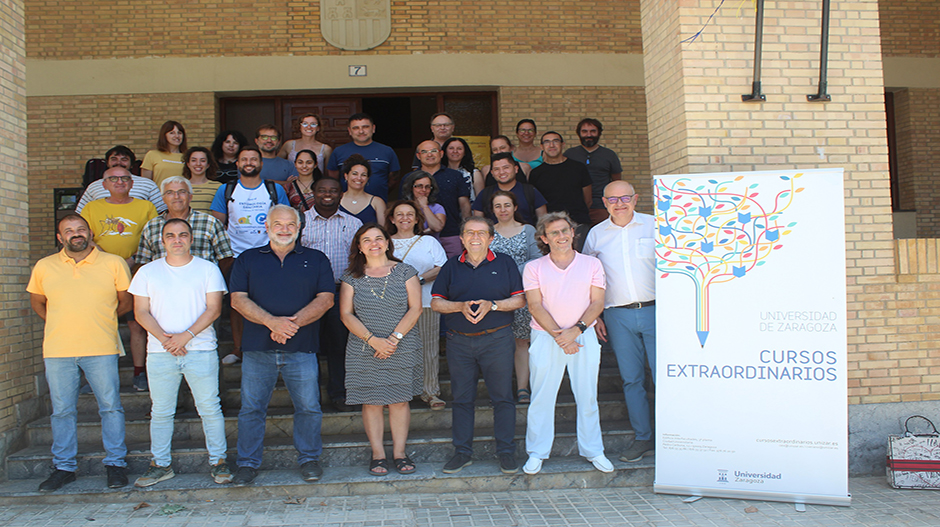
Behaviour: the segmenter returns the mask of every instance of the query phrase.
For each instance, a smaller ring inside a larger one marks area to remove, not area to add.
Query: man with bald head
[[[420,169],[433,176],[439,187],[438,203],[445,208],[446,217],[445,224],[440,234],[439,240],[449,258],[460,254],[463,249],[460,237],[460,226],[463,219],[471,216],[470,191],[469,186],[461,173],[442,165],[443,151],[440,145],[434,140],[428,140],[419,144],[416,151],[420,164]]]
[[[652,216],[635,211],[638,196],[632,185],[624,181],[613,181],[605,187],[602,200],[610,216],[589,231],[582,253],[600,258],[606,275],[604,319],[597,322],[595,329],[599,338],[606,341],[608,336],[615,353],[623,382],[623,389],[630,421],[635,433],[635,439],[621,457],[621,461],[634,462],[653,452],[654,444],[652,435],[650,406],[644,385],[646,364],[655,374],[655,220]]]

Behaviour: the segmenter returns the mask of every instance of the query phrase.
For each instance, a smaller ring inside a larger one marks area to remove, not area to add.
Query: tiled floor
[[[447,526],[460,527],[502,526],[703,526],[797,526],[801,527],[857,525],[874,526],[940,526],[940,494],[930,491],[902,491],[888,488],[883,477],[850,479],[851,507],[839,507],[806,505],[806,512],[797,512],[793,504],[744,500],[706,498],[685,504],[680,496],[654,494],[651,487],[456,494],[426,494],[322,498],[309,498],[300,503],[284,503],[290,499],[257,501],[161,503],[155,499],[146,507],[134,510],[136,504],[14,505],[0,508],[0,526],[61,527],[235,527],[239,526],[262,527],[324,526],[333,527]]]

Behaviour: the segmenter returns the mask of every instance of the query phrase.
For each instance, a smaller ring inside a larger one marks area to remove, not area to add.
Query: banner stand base
[[[844,496],[828,495],[799,494],[780,492],[765,492],[715,488],[678,486],[674,485],[662,485],[654,484],[653,489],[655,493],[688,496],[692,498],[708,497],[721,498],[744,499],[794,503],[799,511],[802,504],[804,511],[806,504],[838,506],[851,506],[851,493]]]

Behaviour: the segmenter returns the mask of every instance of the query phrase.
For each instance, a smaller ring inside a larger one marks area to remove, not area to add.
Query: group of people
[[[109,488],[127,486],[123,411],[118,394],[117,357],[124,352],[116,323],[124,316],[130,328],[135,387],[151,395],[151,467],[134,484],[143,488],[173,477],[170,452],[178,388],[185,377],[203,425],[213,481],[241,485],[252,483],[261,467],[267,407],[280,374],[294,403],[294,439],[302,479],[315,482],[322,476],[319,352],[327,357],[326,391],[335,409],[348,412],[359,406],[372,453],[368,471],[375,476],[418,470],[406,451],[412,398],[419,397],[433,410],[444,410],[439,381],[440,335],[444,334],[453,395],[453,456],[442,469],[453,474],[471,463],[476,389],[482,374],[493,405],[497,457],[503,473],[516,473],[515,406],[528,403],[525,473],[536,474],[552,450],[555,397],[567,368],[578,408],[577,429],[579,452],[600,471],[614,471],[602,443],[597,398],[600,340],[610,339],[619,364],[635,439],[620,459],[635,462],[652,451],[650,411],[644,385],[646,365],[655,370],[653,220],[635,209],[638,195],[630,184],[620,180],[620,165],[596,144],[603,127],[594,119],[583,119],[577,128],[585,160],[579,163],[558,132],[542,133],[539,156],[529,151],[536,133],[534,120],[518,123],[519,153],[505,135],[493,138],[490,165],[476,170],[466,141],[453,136],[454,122],[446,113],[431,118],[432,139],[418,144],[413,170],[396,186],[399,164],[393,150],[372,140],[376,125],[367,114],[354,114],[349,121],[350,142],[333,150],[318,141],[319,116],[300,117],[300,138],[282,144],[276,126],[259,126],[253,146],[237,131],[222,132],[210,149],[186,146],[185,129],[172,120],[162,126],[156,150],[147,153],[137,176],[134,153],[122,145],[108,150],[103,177],[89,186],[75,212],[59,220],[56,233],[63,250],[38,262],[27,286],[34,310],[46,321],[43,354],[53,407],[53,472],[39,490],[53,491],[76,478],[76,401],[82,372],[99,404]],[[220,364],[242,363],[236,469],[229,468],[219,385]],[[229,296],[235,351],[219,360],[215,322]],[[388,407],[393,463],[385,452],[383,409]],[[386,203],[397,191],[401,199]]]

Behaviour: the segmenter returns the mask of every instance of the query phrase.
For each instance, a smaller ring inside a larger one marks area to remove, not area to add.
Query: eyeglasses
[[[520,129],[519,128],[518,133],[523,134],[533,134],[535,133],[535,129]]]
[[[546,233],[547,237],[555,238],[562,235],[570,235],[573,231],[567,227],[560,230],[551,231]]]
[[[317,123],[301,123],[301,125],[299,126],[306,128],[315,128],[319,126]]]
[[[547,139],[541,141],[541,144],[545,145],[556,144],[562,144],[564,140],[558,139]]]
[[[628,204],[636,197],[635,193],[634,195],[629,195],[606,197],[602,198],[608,203],[613,205],[619,202],[624,204]]]
[[[189,191],[185,189],[181,189],[181,190],[174,191],[172,190],[168,190],[163,193],[166,196],[185,196],[191,193]]]
[[[430,189],[433,187],[429,184],[416,184],[412,186],[415,189]]]
[[[428,154],[433,153],[437,153],[441,151],[438,149],[432,149],[430,150],[419,150],[419,154],[425,155]]]
[[[482,231],[464,231],[462,234],[463,237],[470,238],[475,238],[477,237],[482,238],[486,238],[490,236],[489,230],[484,230]]]
[[[275,135],[260,135],[259,138],[264,141],[271,140],[277,141],[279,136]]]
[[[431,124],[432,127],[439,128],[450,127],[454,126],[454,123],[437,123],[435,124]]]
[[[109,182],[114,183],[121,182],[126,183],[131,181],[133,177],[129,176],[108,176],[110,177],[106,178]]]

